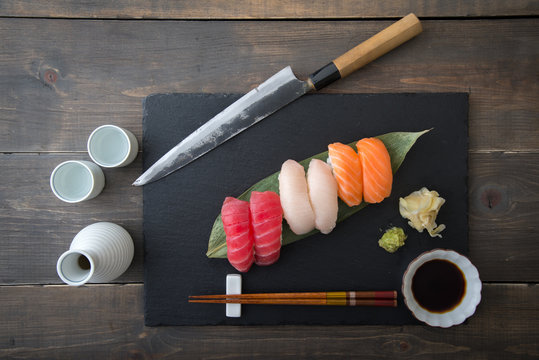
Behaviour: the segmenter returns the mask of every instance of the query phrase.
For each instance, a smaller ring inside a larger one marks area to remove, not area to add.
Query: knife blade
[[[409,14],[337,58],[313,73],[304,81],[297,79],[289,65],[246,94],[225,109],[188,136],[165,154],[139,177],[132,185],[137,186],[144,185],[164,177],[190,163],[246,129],[260,121],[308,92],[319,90],[337,80],[347,76],[372,61],[419,34],[422,30],[421,23],[414,14]]]

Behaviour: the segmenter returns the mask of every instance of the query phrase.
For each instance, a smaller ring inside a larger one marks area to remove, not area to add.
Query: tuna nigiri
[[[253,231],[255,255],[255,263],[258,265],[270,265],[277,261],[280,255],[282,227],[282,216],[283,212],[281,206],[279,195],[270,191],[260,192],[252,191],[250,201],[251,226]]]
[[[250,221],[250,208],[248,202],[236,199],[232,197],[226,197],[221,210],[223,226],[226,235],[227,253],[228,259],[231,265],[241,272],[247,272],[250,268],[254,261],[254,238],[251,230]]]
[[[317,159],[312,159],[309,164],[307,175],[307,180],[310,200],[315,216],[315,227],[323,233],[327,234],[332,231],[336,224],[338,212],[338,187],[337,182],[332,173],[331,167],[326,163]]]
[[[283,163],[279,177],[279,185],[280,199],[285,219],[293,232],[299,235],[307,233],[311,231],[315,228],[315,216],[310,203],[307,184],[304,167],[294,160],[288,160]]]
[[[347,145],[340,143],[335,143],[328,145],[328,159],[331,164],[338,186],[338,196],[349,206],[353,206],[358,205],[362,202],[363,186],[362,166],[360,158],[353,148]]]
[[[378,203],[390,195],[392,187],[393,176],[390,157],[388,152],[383,142],[376,138],[366,138],[359,141],[356,145],[361,161],[363,169],[363,197],[366,202],[371,203]]]

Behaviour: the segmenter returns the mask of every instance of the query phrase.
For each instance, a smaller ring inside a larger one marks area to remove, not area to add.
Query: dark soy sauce
[[[466,282],[462,271],[455,265],[449,261],[436,259],[426,262],[419,267],[413,277],[412,282],[412,292],[419,305],[430,312],[441,313],[447,312],[455,308],[461,301],[465,294]]]

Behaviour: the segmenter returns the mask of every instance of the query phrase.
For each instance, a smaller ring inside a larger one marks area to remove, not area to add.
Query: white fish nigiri
[[[317,159],[312,159],[309,164],[307,175],[307,180],[309,192],[310,202],[315,215],[315,227],[324,234],[330,233],[336,225],[338,210],[338,187],[336,179],[333,175],[331,167],[326,163]]]
[[[293,160],[288,160],[283,163],[279,177],[279,185],[280,199],[284,217],[293,232],[298,235],[305,234],[315,229],[315,216],[309,198],[307,182],[305,175],[305,171],[302,165]]]

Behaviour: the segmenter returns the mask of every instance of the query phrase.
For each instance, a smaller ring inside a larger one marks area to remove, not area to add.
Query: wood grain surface
[[[218,0],[179,1],[169,0],[153,0],[150,7],[145,0],[123,0],[111,1],[101,0],[81,3],[75,0],[57,0],[44,2],[36,0],[13,0],[0,2],[0,14],[13,17],[84,18],[141,19],[315,19],[339,18],[348,19],[356,19],[402,17],[412,11],[421,17],[487,17],[539,15],[539,3],[533,0],[517,0],[511,1],[497,0],[457,1],[435,0],[388,0],[380,1],[358,0],[335,0],[331,1],[287,0],[238,0],[234,1]]]
[[[152,328],[143,326],[143,286],[138,284],[126,285],[103,285],[74,288],[63,286],[34,286],[0,287],[0,316],[3,320],[3,329],[0,333],[0,357],[43,359],[57,358],[112,359],[178,359],[297,359],[406,358],[429,359],[517,359],[538,357],[539,351],[535,330],[539,327],[537,301],[539,286],[522,284],[486,284],[483,289],[483,300],[474,316],[462,325],[448,329],[437,329],[419,325],[395,326],[240,326],[162,327]],[[224,304],[215,304],[224,308]]]
[[[425,1],[310,1],[262,0],[141,1],[6,0],[0,2],[0,270],[0,358],[34,359],[65,358],[100,359],[206,358],[237,359],[409,358],[414,359],[530,359],[539,357],[538,253],[539,173],[539,2],[535,0]],[[89,159],[86,150],[87,137],[96,126],[111,123],[128,128],[141,140],[142,98],[154,92],[246,92],[288,64],[302,78],[411,11],[422,19],[423,34],[345,79],[336,82],[322,91],[337,93],[422,92],[469,92],[469,236],[470,258],[478,268],[483,282],[483,299],[475,315],[459,326],[442,330],[425,326],[331,326],[205,327],[144,327],[142,209],[142,190],[128,185],[141,173],[141,157],[126,168],[105,170],[107,184],[101,196],[81,204],[65,204],[55,198],[49,188],[50,171],[64,159]],[[81,228],[96,221],[113,221],[127,228],[135,242],[135,260],[127,272],[113,283],[75,288],[62,285],[55,271],[56,260]]]
[[[36,151],[84,151],[88,134],[97,126],[108,123],[127,127],[141,138],[141,100],[151,93],[176,92],[214,92],[245,93],[287,65],[291,65],[297,75],[304,77],[388,25],[393,21],[239,22],[88,21],[35,19],[0,19],[0,52],[4,55],[0,67],[0,80],[4,84],[0,98],[0,152]],[[515,20],[458,20],[422,21],[424,33],[352,75],[325,88],[323,92],[364,93],[391,92],[470,92],[470,151],[506,150],[533,151],[539,150],[539,104],[536,95],[539,91],[539,48],[535,45],[539,36],[539,19]]]

